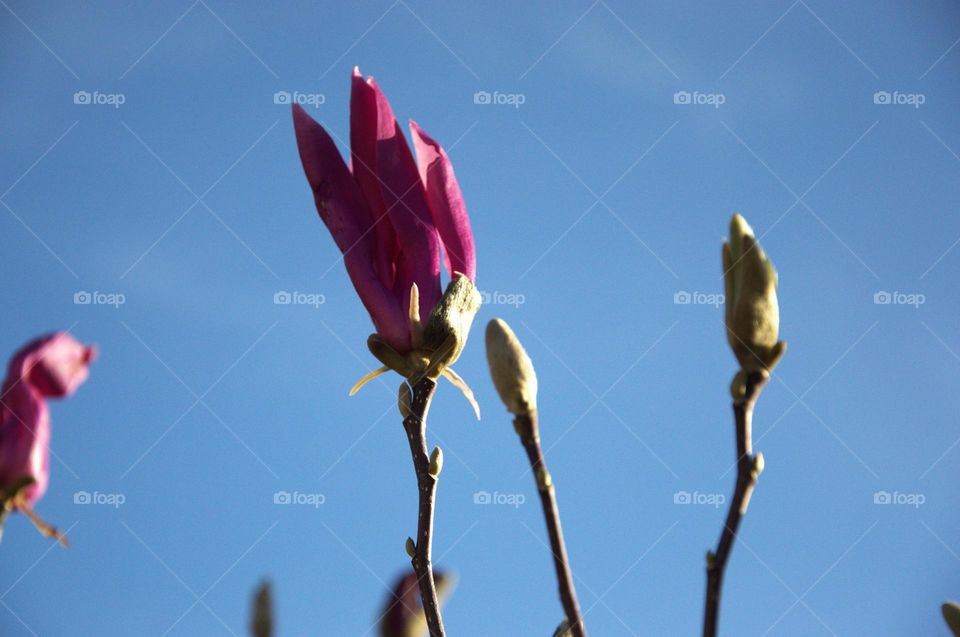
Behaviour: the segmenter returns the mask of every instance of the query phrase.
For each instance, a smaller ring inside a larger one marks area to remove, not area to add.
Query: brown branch
[[[757,397],[769,378],[766,374],[758,372],[746,373],[744,396],[733,403],[736,431],[737,465],[737,475],[734,493],[716,551],[707,555],[707,584],[703,631],[703,637],[716,637],[718,628],[720,599],[725,569],[734,543],[739,525],[746,512],[752,492],[756,484],[760,468],[752,451],[752,416]]]
[[[436,382],[426,377],[411,382],[412,394],[410,398],[409,411],[402,422],[407,435],[417,479],[419,496],[418,527],[411,563],[418,580],[423,607],[429,630],[430,637],[444,637],[445,633],[431,560],[434,512],[437,477],[429,472],[430,461],[426,443],[426,419],[431,400],[436,388]]]
[[[559,594],[573,637],[586,637],[587,635],[577,598],[562,531],[559,512],[554,487],[547,468],[539,437],[537,411],[517,415],[514,424],[527,455],[536,480],[545,519],[558,582]]]

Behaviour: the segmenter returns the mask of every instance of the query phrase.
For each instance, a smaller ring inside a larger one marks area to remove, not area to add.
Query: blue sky
[[[416,524],[414,478],[394,401],[398,377],[385,377],[349,399],[346,390],[376,362],[364,349],[370,325],[318,217],[297,157],[288,105],[273,103],[276,91],[298,92],[333,135],[347,139],[350,68],[375,75],[402,121],[413,117],[448,149],[466,197],[478,245],[478,285],[490,295],[457,370],[474,388],[485,415],[478,424],[458,391],[443,385],[431,411],[430,442],[445,448],[434,549],[439,567],[456,570],[460,581],[444,615],[452,635],[549,634],[561,617],[535,491],[516,437],[488,377],[479,329],[496,315],[513,325],[539,371],[542,430],[587,623],[594,635],[692,635],[700,631],[704,552],[716,543],[725,506],[674,503],[678,492],[707,503],[732,493],[733,433],[727,386],[736,369],[713,296],[721,291],[720,247],[731,212],[747,216],[780,272],[781,336],[791,347],[756,408],[755,444],[767,461],[728,571],[720,630],[726,635],[945,635],[938,604],[960,596],[960,517],[955,486],[960,464],[959,214],[960,190],[960,8],[954,2],[862,2],[632,3],[606,0],[551,3],[289,2],[37,3],[4,0],[0,9],[3,154],[0,161],[5,357],[37,333],[66,328],[102,350],[85,387],[53,410],[53,477],[40,513],[70,531],[73,549],[54,548],[19,517],[9,520],[0,550],[0,631],[5,635],[243,635],[251,592],[265,575],[275,583],[280,635],[369,635],[388,582],[407,564],[402,544]],[[77,492],[123,497],[122,505],[74,504]],[[474,504],[478,491],[505,495],[519,506]],[[277,292],[296,292],[323,303],[275,305]],[[282,490],[322,504],[273,504]],[[101,294],[88,304],[73,302],[83,292]]]

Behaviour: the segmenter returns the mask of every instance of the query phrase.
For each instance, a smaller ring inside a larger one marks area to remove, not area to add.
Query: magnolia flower
[[[463,383],[449,368],[461,351],[481,300],[473,285],[476,272],[474,241],[465,204],[449,158],[441,146],[411,120],[410,130],[417,156],[415,160],[386,98],[371,76],[364,79],[357,68],[353,69],[350,124],[351,166],[346,166],[331,136],[298,105],[293,105],[293,118],[300,157],[319,213],[341,251],[348,274],[376,329],[367,344],[384,366],[363,379],[354,389],[390,368],[409,378],[417,375],[446,376],[463,389]],[[441,251],[443,263],[451,281],[446,293],[441,295]]]
[[[735,214],[731,220],[729,241],[723,244],[723,259],[725,290],[725,318],[728,341],[743,371],[769,372],[775,366],[785,351],[786,344],[778,340],[779,328],[779,309],[777,297],[777,274],[772,264],[756,240],[752,229],[741,215]]]
[[[0,495],[4,511],[19,511],[28,516],[43,534],[63,539],[55,530],[42,522],[33,512],[32,507],[45,493],[49,480],[49,467],[50,417],[46,399],[68,397],[88,377],[88,367],[96,355],[95,347],[82,345],[67,332],[58,332],[35,340],[21,349],[10,362],[0,397]]]

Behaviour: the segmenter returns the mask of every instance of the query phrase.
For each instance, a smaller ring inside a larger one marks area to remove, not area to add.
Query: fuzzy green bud
[[[413,558],[416,554],[416,546],[414,540],[408,536],[405,543],[405,550],[409,557]]]
[[[489,322],[486,329],[486,352],[491,375],[495,386],[508,411],[516,415],[527,414],[536,410],[536,403],[538,386],[536,374],[531,360],[509,325],[501,319],[494,319]]]
[[[451,281],[438,304],[432,310],[426,322],[423,334],[423,349],[429,352],[430,366],[427,374],[434,379],[458,359],[466,343],[473,320],[482,303],[482,298],[469,278],[461,274]]]
[[[735,214],[731,220],[729,241],[723,244],[723,259],[725,294],[725,319],[728,341],[742,369],[747,372],[773,369],[785,351],[786,344],[778,340],[779,330],[779,307],[777,297],[777,274],[772,264],[756,240],[752,229],[741,215]]]

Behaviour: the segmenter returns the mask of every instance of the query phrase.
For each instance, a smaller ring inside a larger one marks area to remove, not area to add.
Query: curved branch
[[[417,478],[419,499],[417,532],[411,563],[418,580],[424,612],[427,621],[430,637],[445,637],[445,633],[431,560],[435,499],[438,477],[429,472],[430,461],[426,443],[426,419],[432,397],[436,388],[436,382],[425,376],[410,384],[411,390],[410,403],[403,421]]]
[[[707,555],[707,584],[703,631],[703,637],[716,637],[718,628],[720,599],[725,569],[734,543],[739,525],[746,511],[760,471],[752,451],[752,420],[753,410],[759,394],[769,377],[759,371],[746,374],[744,397],[733,402],[736,431],[737,463],[737,475],[734,493],[716,551]]]
[[[537,411],[517,415],[514,422],[515,427],[529,460],[531,468],[535,477],[545,519],[558,582],[559,594],[573,637],[587,637],[586,631],[577,598],[562,531],[558,506],[554,487],[547,468],[539,437]]]

